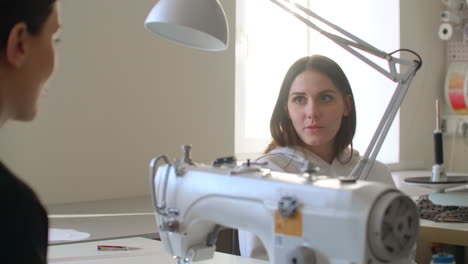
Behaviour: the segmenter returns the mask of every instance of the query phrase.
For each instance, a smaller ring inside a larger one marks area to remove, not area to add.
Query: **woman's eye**
[[[305,102],[305,98],[301,96],[297,96],[293,98],[293,102],[301,104]]]
[[[320,97],[320,101],[324,102],[328,102],[332,100],[334,98],[330,95],[321,95]]]

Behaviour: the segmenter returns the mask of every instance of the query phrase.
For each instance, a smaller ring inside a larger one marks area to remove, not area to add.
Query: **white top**
[[[302,169],[306,161],[316,166],[320,167],[320,171],[316,174],[321,175],[325,175],[333,177],[344,176],[349,176],[354,168],[358,163],[361,157],[357,150],[353,150],[353,155],[351,159],[348,163],[342,163],[339,159],[346,161],[349,159],[350,149],[345,149],[339,158],[335,158],[331,164],[328,163],[312,152],[302,147],[279,147],[258,158],[255,162],[268,162],[267,167],[274,171],[275,171],[299,174],[303,173]],[[369,181],[381,182],[395,187],[395,184],[392,178],[392,176],[387,166],[378,161],[375,161],[367,179]]]
[[[279,147],[258,158],[255,162],[269,162],[266,166],[273,171],[292,173],[298,174],[303,173],[302,169],[306,161],[315,166],[321,167],[317,175],[325,175],[333,177],[344,176],[349,176],[353,169],[357,164],[361,157],[357,151],[353,149],[353,155],[350,162],[344,164],[337,158],[330,164],[319,157],[310,151],[301,147]],[[267,252],[259,238],[251,232],[239,230],[239,244],[241,255],[261,259],[268,260]],[[390,171],[386,165],[376,160],[366,180],[384,183],[395,186]],[[342,159],[346,161],[349,157],[350,153],[350,149],[346,149],[342,154]]]

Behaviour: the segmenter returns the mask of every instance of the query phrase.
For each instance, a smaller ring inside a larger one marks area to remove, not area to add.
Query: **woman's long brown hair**
[[[345,74],[339,65],[335,62],[327,57],[319,55],[314,55],[301,58],[294,63],[289,69],[283,81],[279,94],[270,122],[270,131],[273,139],[265,151],[266,154],[277,147],[307,146],[300,138],[296,132],[289,116],[287,105],[291,86],[296,77],[303,72],[309,70],[319,72],[328,76],[337,88],[339,89],[343,96],[349,96],[351,102],[349,115],[342,118],[341,126],[335,138],[334,147],[334,151],[335,155],[339,155],[346,148],[351,145],[356,129],[356,111],[351,87]],[[346,163],[351,160],[353,153],[352,151],[348,160],[342,162]]]

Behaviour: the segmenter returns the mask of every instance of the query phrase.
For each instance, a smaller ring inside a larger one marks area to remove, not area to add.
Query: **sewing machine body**
[[[419,221],[416,207],[410,199],[391,187],[381,184],[361,181],[333,179],[323,176],[305,177],[301,175],[282,173],[246,166],[234,168],[217,168],[183,163],[174,165],[167,164],[159,167],[153,179],[155,204],[157,211],[156,217],[161,239],[169,253],[182,263],[212,258],[215,248],[214,242],[220,226],[229,227],[255,233],[262,241],[268,253],[271,263],[318,263],[322,264],[367,263],[395,263],[399,259],[407,257],[416,240]]]

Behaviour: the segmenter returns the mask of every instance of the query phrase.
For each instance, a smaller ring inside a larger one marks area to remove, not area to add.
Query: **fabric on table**
[[[447,206],[435,204],[429,199],[428,195],[420,195],[416,201],[417,206],[419,211],[420,218],[430,220],[437,222],[459,222],[463,223],[468,222],[468,207],[454,206]]]

